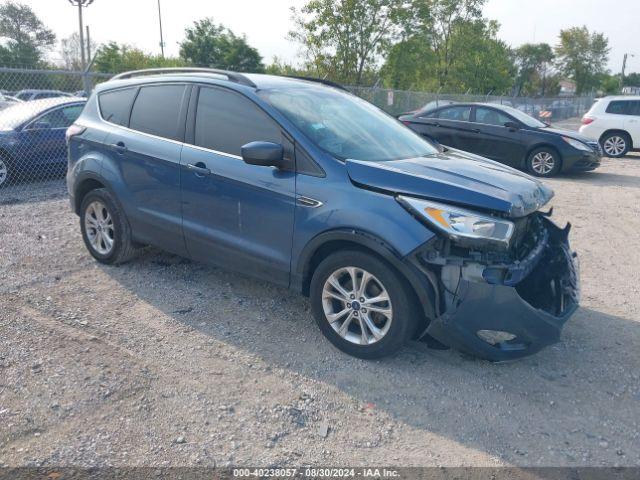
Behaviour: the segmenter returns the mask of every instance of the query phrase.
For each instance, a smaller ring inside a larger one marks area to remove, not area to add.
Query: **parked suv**
[[[595,140],[599,141],[605,154],[610,157],[617,158],[625,156],[629,151],[640,148],[640,97],[634,96],[612,96],[598,99],[583,118],[580,133]]]
[[[309,296],[314,317],[324,335],[341,350],[362,358],[377,358],[396,352],[408,339],[424,337],[487,359],[504,361],[532,353],[557,340],[562,326],[578,306],[578,283],[575,262],[567,241],[569,228],[557,228],[540,209],[552,198],[552,191],[534,178],[493,161],[454,150],[444,153],[374,106],[337,87],[310,80],[209,70],[180,69],[122,74],[96,88],[78,121],[68,130],[69,154],[68,188],[87,249],[100,262],[113,265],[130,259],[138,246],[151,244],[169,251],[277,283]]]

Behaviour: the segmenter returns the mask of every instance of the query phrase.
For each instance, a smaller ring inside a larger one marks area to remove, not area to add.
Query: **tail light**
[[[410,121],[402,120],[401,122],[406,125],[409,126],[411,125],[411,122]]]
[[[594,122],[595,120],[594,118],[588,117],[583,117],[581,121],[582,125],[588,125]]]
[[[65,137],[68,145],[72,137],[82,134],[86,129],[86,127],[77,124],[73,124],[66,130]]]

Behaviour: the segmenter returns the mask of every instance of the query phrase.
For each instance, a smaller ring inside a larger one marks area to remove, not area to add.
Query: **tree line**
[[[186,29],[177,57],[164,57],[145,52],[135,46],[110,42],[101,46],[89,45],[95,56],[93,67],[98,72],[113,73],[142,68],[181,66],[200,66],[247,72],[259,72],[320,77],[351,85],[376,85],[395,89],[502,95],[551,96],[559,92],[561,79],[566,78],[575,82],[578,95],[591,92],[614,93],[620,89],[620,75],[610,75],[606,67],[610,50],[607,38],[601,33],[589,31],[586,27],[573,27],[562,30],[555,45],[544,43],[526,44],[513,49],[498,37],[499,23],[484,17],[482,11],[487,0],[308,0],[301,9],[292,9],[293,28],[287,37],[299,45],[301,62],[295,66],[276,57],[267,65],[256,48],[249,45],[245,36],[237,34],[210,18],[200,19]],[[0,65],[28,68],[51,68],[56,66],[46,59],[57,42],[56,36],[36,15],[30,7],[12,0],[0,5],[0,36],[6,40],[0,46]],[[80,69],[80,46],[78,34],[60,41],[60,66],[70,69]],[[625,76],[625,83],[639,82],[638,73]]]

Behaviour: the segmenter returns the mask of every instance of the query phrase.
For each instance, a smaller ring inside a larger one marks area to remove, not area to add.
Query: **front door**
[[[293,171],[285,171],[271,167],[248,165],[241,158],[241,146],[253,141],[268,141],[284,144],[286,155],[293,155],[279,127],[262,109],[245,96],[223,88],[199,87],[197,101],[193,101],[189,116],[193,126],[183,150],[181,161],[183,229],[188,252],[195,259],[246,272],[284,285],[288,285],[295,206],[295,175]]]
[[[507,127],[504,125],[509,122],[516,123],[515,120],[503,113],[493,108],[487,107],[475,107],[475,124],[478,132],[474,137],[473,151],[478,154],[487,158],[501,162],[514,167],[519,167],[525,154],[526,144],[523,140],[524,130]]]

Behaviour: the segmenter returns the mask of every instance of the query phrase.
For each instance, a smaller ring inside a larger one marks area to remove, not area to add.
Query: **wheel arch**
[[[530,147],[527,151],[525,155],[524,162],[524,167],[528,169],[528,163],[531,156],[533,152],[539,149],[543,148],[547,148],[553,150],[557,154],[559,159],[560,165],[559,171],[561,171],[563,167],[564,159],[560,149],[556,146],[549,142],[542,142],[534,145]]]
[[[77,180],[73,190],[74,192],[73,199],[74,203],[73,207],[76,214],[80,215],[80,207],[85,196],[90,192],[96,189],[103,188],[111,191],[111,189],[107,182],[101,177],[92,173],[87,173]]]
[[[626,137],[629,142],[629,150],[630,150],[634,149],[633,140],[632,136],[626,130],[617,128],[615,129],[611,129],[605,130],[599,138],[599,143],[602,144],[603,139],[607,136],[613,134],[618,134],[623,135]]]
[[[394,248],[379,238],[367,232],[349,229],[342,229],[323,233],[317,236],[307,244],[300,255],[296,268],[292,276],[291,287],[306,296],[309,295],[311,280],[316,269],[325,258],[337,251],[348,249],[354,249],[368,253],[376,257],[394,269],[406,282],[411,295],[423,310],[425,320],[434,318],[435,294],[430,283],[422,274],[405,262]]]

